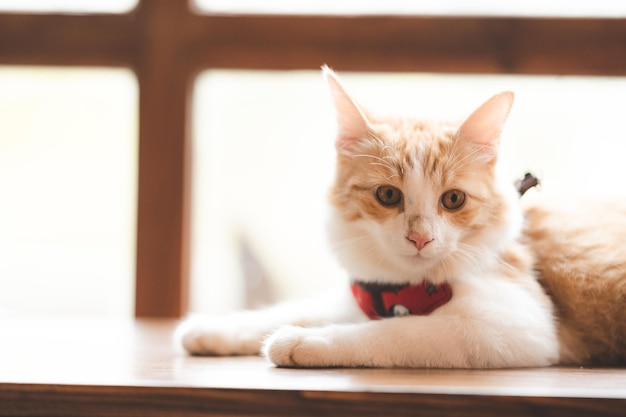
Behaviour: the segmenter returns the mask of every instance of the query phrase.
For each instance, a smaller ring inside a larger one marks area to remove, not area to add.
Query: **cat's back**
[[[567,363],[626,364],[626,203],[616,200],[558,198],[534,202],[526,208],[526,224],[524,239],[536,256],[536,268],[539,274],[541,283],[553,300],[559,324],[559,336],[562,347],[562,358]]]

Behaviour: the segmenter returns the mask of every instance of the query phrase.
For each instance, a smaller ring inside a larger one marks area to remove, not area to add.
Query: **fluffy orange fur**
[[[502,216],[504,201],[493,188],[494,184],[493,175],[494,164],[489,165],[490,170],[484,170],[481,161],[485,156],[481,153],[479,147],[470,147],[455,140],[455,135],[458,127],[455,123],[427,122],[410,119],[393,118],[388,120],[380,119],[374,124],[370,140],[362,142],[349,154],[338,154],[336,181],[330,195],[331,203],[342,210],[346,219],[355,220],[366,214],[371,217],[381,220],[394,215],[396,210],[402,210],[402,207],[391,209],[381,206],[374,197],[374,190],[381,185],[390,185],[403,190],[404,174],[414,168],[415,161],[419,161],[425,176],[431,179],[441,192],[456,188],[465,189],[470,182],[472,192],[468,200],[468,206],[458,212],[450,213],[449,219],[452,223],[475,230],[494,226]]]
[[[574,364],[626,365],[626,203],[619,201],[574,201],[570,198],[563,198],[556,201],[543,201],[531,204],[526,211],[527,223],[523,241],[533,250],[536,257],[535,267],[540,277],[540,281],[552,299],[557,317],[562,362]]]

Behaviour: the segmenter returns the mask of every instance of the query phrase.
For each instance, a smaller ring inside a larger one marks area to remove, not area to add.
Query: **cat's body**
[[[522,241],[532,250],[536,258],[535,266],[540,282],[553,302],[558,322],[560,349],[560,362],[566,364],[625,365],[626,359],[626,202],[615,199],[577,199],[562,197],[534,203],[525,209],[526,225]]]
[[[263,353],[278,366],[454,367],[469,368],[545,366],[557,363],[617,363],[625,360],[626,318],[622,308],[626,291],[626,249],[621,250],[622,258],[591,262],[597,230],[590,226],[578,231],[586,242],[578,242],[574,230],[563,240],[563,233],[554,231],[551,218],[560,216],[544,208],[529,209],[525,233],[523,215],[512,182],[499,179],[497,167],[499,138],[513,100],[512,93],[498,94],[482,105],[460,125],[402,119],[377,119],[364,113],[345,92],[332,71],[325,69],[338,117],[337,174],[330,195],[332,211],[329,226],[331,244],[338,259],[353,281],[366,288],[372,284],[421,285],[427,289],[426,299],[440,288],[449,289],[451,296],[425,314],[370,320],[358,304],[347,281],[335,292],[315,298],[284,303],[263,310],[219,318],[190,318],[181,325],[177,335],[189,353],[220,355]],[[616,306],[606,310],[601,309],[605,293]],[[540,272],[551,298],[540,284],[535,269]],[[558,253],[570,249],[574,260]],[[569,224],[561,221],[553,226],[567,229]],[[586,299],[591,307],[577,308]]]

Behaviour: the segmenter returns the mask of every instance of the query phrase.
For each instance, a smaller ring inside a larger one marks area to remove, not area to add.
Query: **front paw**
[[[286,367],[325,367],[338,366],[334,357],[333,346],[332,340],[324,333],[324,328],[305,328],[293,326],[287,326],[281,328],[269,336],[265,341],[261,353],[277,366]]]
[[[264,329],[256,329],[252,326],[247,326],[239,321],[226,318],[190,317],[181,323],[177,329],[175,335],[176,342],[184,348],[188,353],[196,355],[230,356],[235,355],[256,355],[260,354],[261,342],[265,335]]]

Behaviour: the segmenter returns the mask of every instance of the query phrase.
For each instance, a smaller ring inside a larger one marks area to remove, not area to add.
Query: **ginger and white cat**
[[[333,72],[325,67],[323,72],[332,94],[338,122],[336,179],[329,195],[332,211],[329,226],[330,240],[339,261],[351,278],[336,291],[306,300],[288,301],[262,310],[248,311],[224,317],[190,317],[181,324],[176,335],[188,353],[206,355],[245,355],[262,353],[279,367],[404,367],[483,368],[545,366],[560,363],[621,363],[626,357],[626,239],[626,207],[613,210],[614,216],[603,218],[608,228],[620,227],[624,232],[613,240],[589,217],[581,224],[570,210],[570,218],[547,206],[528,209],[525,220],[513,182],[498,176],[498,150],[501,133],[513,102],[512,92],[499,93],[480,106],[461,124],[415,120],[407,118],[378,118],[365,112],[348,95]]]

